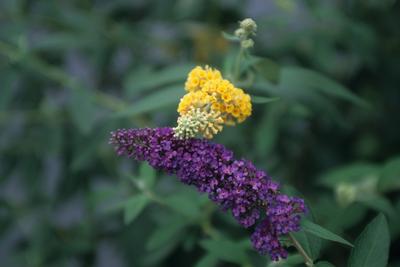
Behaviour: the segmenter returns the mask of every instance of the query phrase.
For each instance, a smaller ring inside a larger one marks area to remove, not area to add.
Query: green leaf
[[[131,197],[125,202],[124,213],[124,223],[127,224],[131,223],[140,213],[145,207],[149,202],[149,201],[148,197],[142,194]]]
[[[213,255],[219,259],[229,262],[240,264],[244,264],[244,263],[248,262],[248,258],[245,252],[243,245],[226,239],[207,239],[209,240],[204,240],[199,243],[204,249],[208,251],[208,253]]]
[[[171,240],[178,240],[183,233],[184,228],[186,225],[186,221],[180,216],[178,217],[173,217],[166,221],[155,230],[151,235],[147,241],[146,246],[147,250],[154,250],[159,248],[171,242]]]
[[[115,114],[114,117],[120,118],[125,117],[131,117],[140,114],[156,110],[163,107],[176,105],[179,103],[179,99],[184,95],[185,91],[184,91],[183,85],[178,87],[174,86],[168,87],[142,98],[134,103],[129,107],[122,111]]]
[[[218,260],[214,255],[210,254],[207,254],[199,260],[195,265],[195,267],[212,267],[217,265],[218,261]]]
[[[341,237],[333,233],[319,225],[316,224],[308,220],[304,219],[303,218],[302,224],[302,228],[307,232],[323,239],[324,239],[344,244],[352,247],[353,245],[349,242]]]
[[[304,258],[300,255],[299,254],[295,254],[293,255],[289,255],[286,259],[282,259],[277,262],[275,262],[273,261],[268,264],[267,267],[285,267],[296,266],[304,262]]]
[[[128,96],[134,96],[141,92],[174,84],[179,83],[179,85],[174,86],[181,86],[182,91],[183,89],[185,80],[189,72],[193,68],[193,64],[187,64],[185,65],[178,65],[169,67],[159,71],[153,71],[148,67],[141,68],[131,73],[126,80],[124,84],[125,91]]]
[[[223,38],[229,41],[238,42],[241,40],[236,36],[225,32],[222,32],[222,34]]]
[[[355,242],[354,248],[352,249],[348,264],[349,267],[384,267],[387,265],[389,252],[390,240],[389,232],[387,222],[385,217],[383,214],[379,214],[375,219],[368,224],[364,230],[360,235]]]
[[[85,134],[88,134],[94,125],[96,112],[96,108],[94,104],[94,98],[90,90],[86,89],[77,89],[73,88],[70,90],[71,94],[69,101],[68,109],[73,122],[80,131]]]
[[[260,76],[271,82],[275,84],[279,82],[280,78],[280,67],[277,63],[270,59],[266,58],[257,57],[253,57],[254,62],[252,65],[253,67]]]
[[[61,32],[57,33],[53,33],[45,37],[47,38],[41,38],[37,40],[33,43],[32,48],[35,52],[40,51],[57,51],[58,53],[65,52],[65,50],[86,47],[90,47],[90,45],[96,45],[95,40],[89,38],[86,35],[66,32]]]
[[[149,253],[143,253],[143,257],[144,257],[143,261],[143,265],[146,266],[160,266],[161,261],[162,261],[170,255],[176,248],[181,240],[180,239],[178,235],[177,238],[168,240],[169,241],[163,244],[163,245],[158,247],[154,249]]]
[[[393,216],[396,212],[390,201],[388,200],[384,197],[379,195],[373,194],[361,194],[357,199],[357,201],[363,204],[368,207],[380,212],[382,212],[389,216]]]
[[[301,230],[301,231],[293,233],[293,234],[296,239],[311,258],[311,259],[315,260],[318,258],[321,248],[321,239],[304,231],[305,230]]]
[[[320,117],[323,112],[325,118],[329,118],[339,125],[345,125],[343,118],[337,106],[333,104],[332,100],[320,94],[314,90],[310,90],[306,87],[301,84],[296,85],[285,81],[285,78],[282,73],[280,84],[275,85],[265,80],[265,81],[256,80],[256,82],[250,88],[251,91],[263,93],[267,92],[270,95],[279,97],[286,102],[295,103],[304,105],[315,113],[317,113]]]
[[[316,262],[315,267],[335,267],[334,265],[326,261],[321,261],[317,263]]]
[[[96,155],[101,148],[104,143],[104,138],[109,132],[109,127],[97,127],[94,132],[77,140],[74,146],[74,151],[70,167],[72,171],[77,172],[88,168],[96,159]]]
[[[200,207],[202,203],[202,199],[200,195],[197,194],[197,192],[185,191],[181,191],[165,198],[165,204],[167,205],[173,210],[180,214],[188,217],[193,218],[200,215]]]
[[[281,119],[284,114],[286,110],[285,105],[271,105],[266,108],[260,121],[258,131],[254,131],[254,135],[256,142],[255,150],[260,158],[265,158],[271,155],[271,152],[274,148],[276,146],[279,135],[282,120]]]
[[[146,188],[151,188],[154,186],[156,174],[155,169],[152,167],[147,163],[143,162],[140,166],[140,171],[139,171],[141,182],[142,180]]]
[[[337,168],[330,171],[320,177],[319,182],[324,185],[330,187],[335,187],[341,183],[356,184],[366,179],[365,178],[374,176],[378,175],[379,171],[380,171],[378,166],[373,164],[360,163],[353,164]]]
[[[400,189],[400,157],[397,157],[387,161],[382,170],[380,179],[378,183],[378,188],[382,191],[384,192],[396,190]]]
[[[16,72],[9,70],[11,71],[5,70],[7,71],[2,71],[0,78],[2,82],[0,92],[0,110],[4,110],[8,107],[9,103],[12,99],[12,98],[15,93],[15,88],[14,88],[17,81],[18,76]]]
[[[332,96],[337,97],[350,102],[359,106],[366,108],[371,106],[367,102],[351,92],[351,91],[340,84],[329,78],[321,74],[311,70],[303,68],[297,67],[282,67],[282,81],[284,81],[286,86],[291,86],[307,88],[311,90],[315,90],[326,94]]]
[[[273,102],[280,100],[280,98],[278,97],[270,97],[256,96],[252,95],[251,98],[251,102],[257,104],[263,104]]]

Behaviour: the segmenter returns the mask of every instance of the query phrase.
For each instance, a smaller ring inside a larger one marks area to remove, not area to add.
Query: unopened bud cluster
[[[257,27],[257,25],[254,20],[250,18],[247,18],[239,22],[239,27],[235,32],[235,36],[239,38],[240,39],[241,47],[245,49],[252,48],[254,45],[254,41],[249,37],[256,35]]]
[[[177,127],[173,128],[174,132],[174,136],[180,139],[184,139],[193,138],[199,133],[203,134],[206,138],[210,139],[216,134],[221,131],[223,127],[222,125],[224,121],[220,116],[220,112],[217,112],[212,110],[208,110],[201,108],[196,108],[192,107],[186,114],[179,117],[177,123]]]

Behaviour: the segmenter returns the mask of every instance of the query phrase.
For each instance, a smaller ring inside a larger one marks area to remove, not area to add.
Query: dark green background
[[[157,172],[153,186],[154,173],[151,169],[130,160],[116,157],[108,141],[110,131],[121,127],[174,126],[177,118],[176,106],[184,92],[184,81],[189,70],[197,64],[208,64],[227,73],[236,45],[224,40],[220,31],[233,32],[239,20],[251,16],[259,27],[252,54],[269,59],[264,70],[257,73],[260,83],[245,89],[250,93],[267,97],[280,97],[280,101],[254,105],[254,114],[238,127],[228,127],[214,140],[234,150],[237,156],[253,160],[259,168],[266,170],[290,192],[302,196],[307,200],[316,222],[353,242],[371,219],[380,211],[387,215],[391,236],[390,267],[399,266],[400,184],[400,8],[397,0],[308,0],[231,0],[210,1],[180,0],[56,1],[0,0],[0,266],[196,266],[268,266],[268,257],[261,257],[251,250],[248,240],[249,233],[192,188],[181,185],[176,179]],[[351,250],[342,245],[323,241],[319,258],[344,267]],[[143,190],[153,196],[136,220],[124,225],[132,198],[143,195]],[[358,197],[347,202],[338,192],[340,187],[356,189]],[[216,235],[224,241],[214,243]]]

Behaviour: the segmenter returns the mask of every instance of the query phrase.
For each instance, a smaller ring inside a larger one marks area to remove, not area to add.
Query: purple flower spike
[[[248,228],[260,221],[251,237],[254,248],[263,254],[269,253],[273,261],[288,257],[278,238],[290,232],[298,231],[300,227],[300,214],[305,212],[304,200],[280,194],[279,185],[275,182],[264,172],[257,169],[250,161],[234,159],[232,151],[226,149],[223,145],[212,143],[204,139],[187,139],[183,140],[175,138],[172,128],[145,128],[143,129],[122,129],[112,133],[110,143],[115,145],[117,154],[131,157],[137,160],[146,161],[153,167],[171,174],[176,174],[183,183],[193,185],[201,192],[207,193],[210,199],[217,203],[224,210],[231,210],[233,216],[243,227]]]

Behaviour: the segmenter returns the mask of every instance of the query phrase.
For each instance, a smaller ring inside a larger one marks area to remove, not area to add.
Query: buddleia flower
[[[286,196],[280,192],[279,184],[274,181],[263,171],[258,169],[249,161],[242,159],[235,159],[233,153],[222,145],[213,143],[205,139],[190,138],[186,139],[177,138],[172,128],[121,129],[112,133],[110,143],[114,145],[118,155],[124,155],[139,161],[146,161],[154,168],[177,176],[181,182],[194,186],[201,192],[208,194],[209,198],[225,211],[229,211],[239,224],[246,228],[252,229],[251,240],[254,248],[262,254],[268,253],[273,261],[288,257],[287,253],[279,239],[288,233],[298,231],[300,227],[300,215],[305,212],[304,201],[299,198]]]

